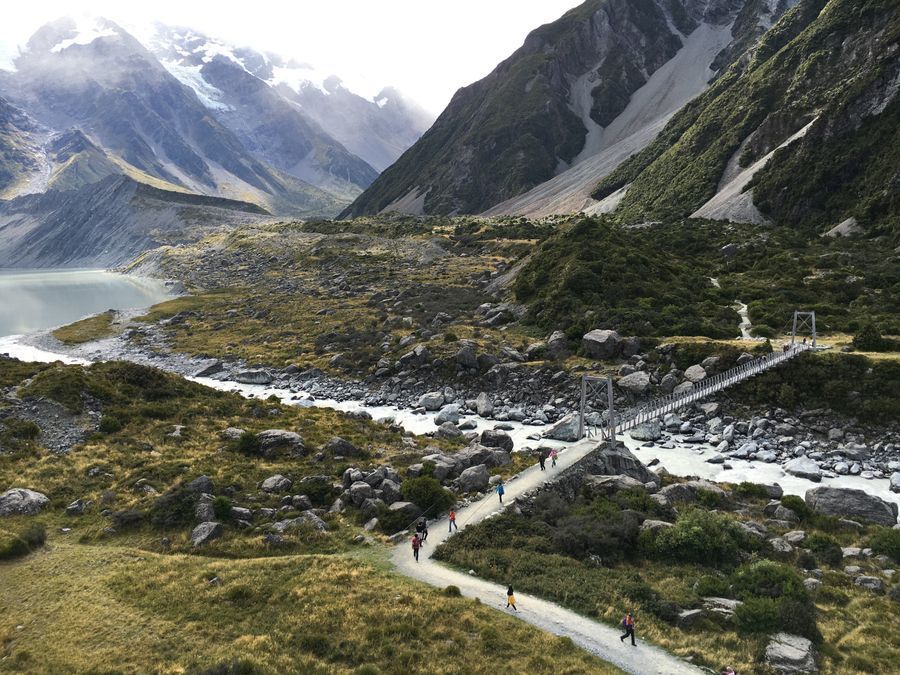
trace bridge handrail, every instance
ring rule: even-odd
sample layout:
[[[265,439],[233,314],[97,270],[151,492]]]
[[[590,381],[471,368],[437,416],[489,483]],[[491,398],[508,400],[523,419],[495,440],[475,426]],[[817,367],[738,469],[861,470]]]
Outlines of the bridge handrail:
[[[784,362],[811,348],[805,344],[793,344],[787,349],[762,356],[693,384],[691,388],[677,394],[673,392],[650,400],[636,408],[613,414],[614,431],[625,431],[638,425],[679,409],[690,403],[704,398],[708,395],[743,381]],[[609,431],[608,415],[606,420],[601,419],[595,427],[602,432]]]

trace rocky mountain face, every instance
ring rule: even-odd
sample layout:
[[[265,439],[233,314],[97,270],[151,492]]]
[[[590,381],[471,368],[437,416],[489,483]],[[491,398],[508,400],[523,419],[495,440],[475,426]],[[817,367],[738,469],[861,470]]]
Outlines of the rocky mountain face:
[[[776,222],[828,231],[840,225],[843,232],[863,228],[895,232],[900,221],[900,154],[900,5],[882,0],[804,0],[765,35],[741,67],[732,68],[704,94],[674,117],[655,142],[600,182],[593,195],[598,199],[625,192],[616,214],[628,222],[691,216],[739,222]]]
[[[398,94],[367,101],[337,85],[326,91],[321,84],[298,76],[312,71],[248,49],[237,49],[189,30],[160,27],[142,42],[116,24],[102,19],[62,19],[38,29],[15,62],[15,72],[0,72],[0,149],[0,195],[8,198],[55,188],[70,190],[117,173],[165,190],[184,191],[254,202],[275,213],[294,216],[333,215],[374,180],[378,172],[369,162],[344,146],[343,140],[373,158],[381,169],[394,160],[427,127],[428,119]],[[74,142],[60,159],[58,149]],[[312,88],[328,100],[319,102]],[[328,131],[318,121],[330,123]]]
[[[754,0],[666,1],[589,0],[554,22],[534,30],[522,46],[484,79],[460,90],[429,132],[386,172],[345,212],[345,216],[391,210],[446,214],[481,212],[565,173],[615,147],[620,154],[607,171],[649,142],[668,117],[704,89],[717,70],[734,59],[726,50],[738,51],[734,44],[751,39],[758,32],[748,19],[742,31],[734,32],[738,16],[751,15],[770,22],[787,3],[762,3]],[[582,198],[589,196],[591,180],[581,177]],[[598,178],[599,167],[590,174],[594,184]],[[579,210],[567,204],[561,211]]]
[[[193,241],[213,230],[272,220],[271,216],[256,205],[219,198],[161,190],[119,175],[112,175],[69,191],[55,190],[23,196],[0,203],[0,267],[107,267],[125,263],[146,250],[162,245]]]

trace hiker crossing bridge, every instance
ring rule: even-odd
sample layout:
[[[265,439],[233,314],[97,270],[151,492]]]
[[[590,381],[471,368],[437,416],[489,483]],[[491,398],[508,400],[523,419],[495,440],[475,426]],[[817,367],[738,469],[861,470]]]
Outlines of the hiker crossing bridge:
[[[597,435],[604,440],[615,442],[616,433],[623,432],[677,410],[780,365],[806,351],[817,349],[815,312],[794,311],[790,343],[785,345],[783,349],[751,360],[714,376],[695,382],[690,389],[655,398],[637,407],[618,412],[615,408],[613,382],[611,377],[601,377],[583,376],[581,383],[581,401],[579,417],[579,438]],[[606,403],[606,408],[599,423],[593,426],[587,424],[586,408],[589,398],[598,398]],[[810,328],[810,343],[804,338],[798,342],[798,332]]]

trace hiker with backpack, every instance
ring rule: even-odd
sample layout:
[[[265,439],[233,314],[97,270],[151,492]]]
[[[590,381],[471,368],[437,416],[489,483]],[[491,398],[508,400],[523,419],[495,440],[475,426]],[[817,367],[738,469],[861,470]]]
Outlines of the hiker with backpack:
[[[419,560],[419,551],[421,547],[421,542],[418,536],[418,534],[414,534],[411,543],[414,555],[415,561],[418,562]]]
[[[427,537],[427,527],[425,523],[425,519],[421,518],[416,524],[416,534],[420,542],[420,546],[424,544]]]
[[[496,489],[497,495],[498,493],[499,500],[502,505],[503,502],[503,496],[505,492],[505,489],[503,485],[502,481],[497,485]]]
[[[634,628],[634,620],[630,611],[628,611],[622,621],[622,626],[625,632],[620,638],[623,643],[625,639],[630,636],[632,645],[636,647]]]
[[[449,515],[449,532],[453,533],[454,527],[458,532],[458,527],[456,523],[456,514],[454,510],[450,510]]]
[[[556,449],[555,448],[551,449],[551,450],[549,455],[551,460],[551,468],[555,468],[556,466],[558,453]]]

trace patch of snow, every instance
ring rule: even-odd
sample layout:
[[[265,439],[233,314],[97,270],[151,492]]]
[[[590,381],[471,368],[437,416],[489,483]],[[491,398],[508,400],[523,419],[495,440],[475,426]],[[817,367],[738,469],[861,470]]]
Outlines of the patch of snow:
[[[117,36],[117,32],[111,28],[103,26],[97,18],[91,18],[83,17],[76,20],[75,36],[64,40],[60,42],[50,49],[50,53],[58,53],[74,45],[87,45],[100,38]]]
[[[382,97],[375,100],[376,105],[380,108],[383,108],[389,102],[389,98],[387,97]]]
[[[208,83],[203,77],[201,72],[202,66],[188,66],[176,61],[166,60],[161,60],[162,64],[170,74],[194,91],[204,106],[210,109],[227,112],[235,109],[222,101],[224,95],[222,91]]]
[[[273,68],[273,77],[267,82],[273,87],[283,83],[296,93],[300,93],[302,89],[312,86],[326,95],[332,94],[324,83],[332,74],[319,70],[308,64],[277,66]]]
[[[776,151],[789,145],[806,134],[817,118],[816,117],[777,147],[745,169],[741,171],[722,187],[720,181],[720,189],[714,196],[689,217],[694,218],[702,218],[743,223],[764,224],[769,222],[756,207],[753,202],[753,190],[746,190],[756,173],[765,167],[774,155]]]

